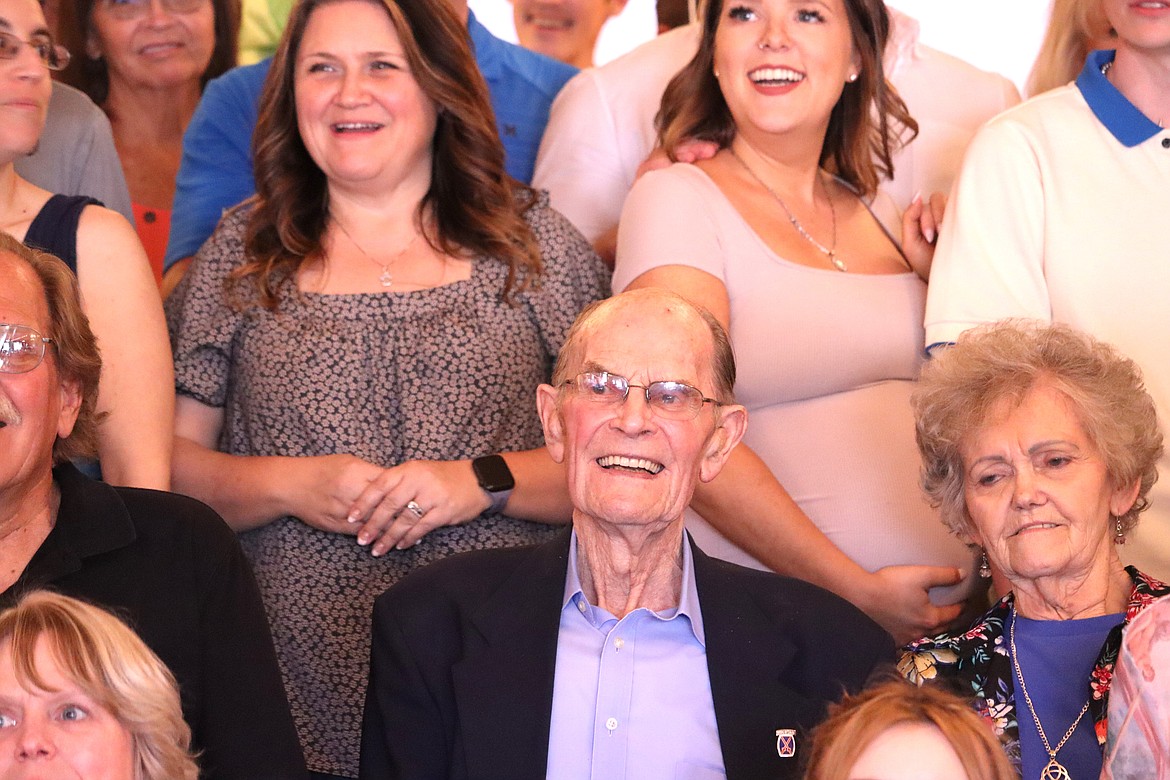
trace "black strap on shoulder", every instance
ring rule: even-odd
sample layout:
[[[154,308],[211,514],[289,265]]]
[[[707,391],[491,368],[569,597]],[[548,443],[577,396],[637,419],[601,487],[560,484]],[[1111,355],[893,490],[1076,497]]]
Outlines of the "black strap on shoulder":
[[[66,263],[76,275],[77,269],[76,239],[80,216],[85,207],[89,205],[102,205],[100,201],[87,196],[70,196],[55,194],[45,204],[30,225],[25,237],[24,242],[27,246],[47,252],[56,256]]]

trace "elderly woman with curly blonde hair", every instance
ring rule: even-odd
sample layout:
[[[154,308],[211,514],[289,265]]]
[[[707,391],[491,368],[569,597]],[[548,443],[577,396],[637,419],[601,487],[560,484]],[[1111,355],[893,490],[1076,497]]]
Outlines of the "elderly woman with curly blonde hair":
[[[1145,508],[1163,446],[1154,406],[1135,364],[1107,345],[1066,326],[1007,321],[971,330],[928,364],[913,402],[926,492],[953,532],[983,549],[983,573],[999,572],[1010,592],[965,633],[921,639],[909,647],[899,666],[904,675],[917,682],[949,681],[972,693],[976,710],[993,721],[1010,758],[1028,778],[1095,777],[1100,774],[1111,678],[1125,627],[1142,610],[1170,588],[1134,568],[1122,566],[1117,550]]]
[[[6,778],[41,776],[63,777],[68,773],[95,780],[196,780],[199,770],[190,752],[191,732],[183,718],[176,681],[163,663],[130,628],[104,610],[65,596],[47,592],[32,592],[0,616],[0,775]]]

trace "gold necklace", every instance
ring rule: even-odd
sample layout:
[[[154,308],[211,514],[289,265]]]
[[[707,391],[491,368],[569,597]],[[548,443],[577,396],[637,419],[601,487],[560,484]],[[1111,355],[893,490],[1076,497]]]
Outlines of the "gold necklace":
[[[832,247],[826,247],[808,233],[777,192],[764,181],[743,159],[730,145],[727,149],[731,154],[756,182],[760,184],[779,203],[791,224],[804,239],[810,243],[819,251],[826,256],[835,269],[841,272],[846,272],[848,268],[845,262],[836,256],[837,232],[837,219],[834,205],[826,184],[822,181],[818,170],[817,180],[822,184],[830,208],[832,223]]]
[[[1013,666],[1027,705],[1044,747],[1049,756],[1050,760],[1041,771],[1040,780],[1071,780],[1071,776],[1066,768],[1056,760],[1057,753],[1071,737],[1089,708],[1090,700],[1086,701],[1080,712],[1055,748],[1051,747],[1037,714],[1031,698],[1027,689],[1018,659],[1014,637],[1014,629],[1016,621],[1016,614],[1014,608],[1009,629],[1009,641]]]
[[[382,269],[379,280],[383,288],[390,288],[393,284],[393,276],[390,269],[392,264],[412,247],[419,236],[418,231],[402,249],[394,253],[386,263],[382,263],[376,260],[363,249],[349,233],[341,222],[333,218],[332,221],[341,231],[351,243],[363,256]]]

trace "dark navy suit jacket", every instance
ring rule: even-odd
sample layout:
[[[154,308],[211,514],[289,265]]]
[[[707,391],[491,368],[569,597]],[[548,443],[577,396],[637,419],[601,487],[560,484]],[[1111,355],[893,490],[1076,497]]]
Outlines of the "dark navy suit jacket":
[[[447,558],[402,580],[377,599],[374,614],[371,674],[364,720],[360,776],[363,780],[412,779],[541,780],[545,779],[558,633],[568,556],[568,529],[550,542],[536,547],[479,551]],[[889,635],[849,603],[809,583],[745,568],[706,556],[693,545],[695,576],[704,626],[711,691],[728,780],[798,778],[808,730],[823,719],[827,704],[861,687],[877,666],[893,661],[895,647]],[[791,759],[778,756],[776,729],[797,729],[797,755]]]

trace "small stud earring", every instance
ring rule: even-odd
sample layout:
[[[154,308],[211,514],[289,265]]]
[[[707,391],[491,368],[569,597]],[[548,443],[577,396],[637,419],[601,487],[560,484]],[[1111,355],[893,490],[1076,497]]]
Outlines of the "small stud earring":
[[[858,72],[848,75],[847,81],[850,83],[856,82],[859,76]]]
[[[982,579],[990,579],[992,576],[992,571],[990,567],[988,558],[985,550],[981,550],[981,558],[978,573]]]

